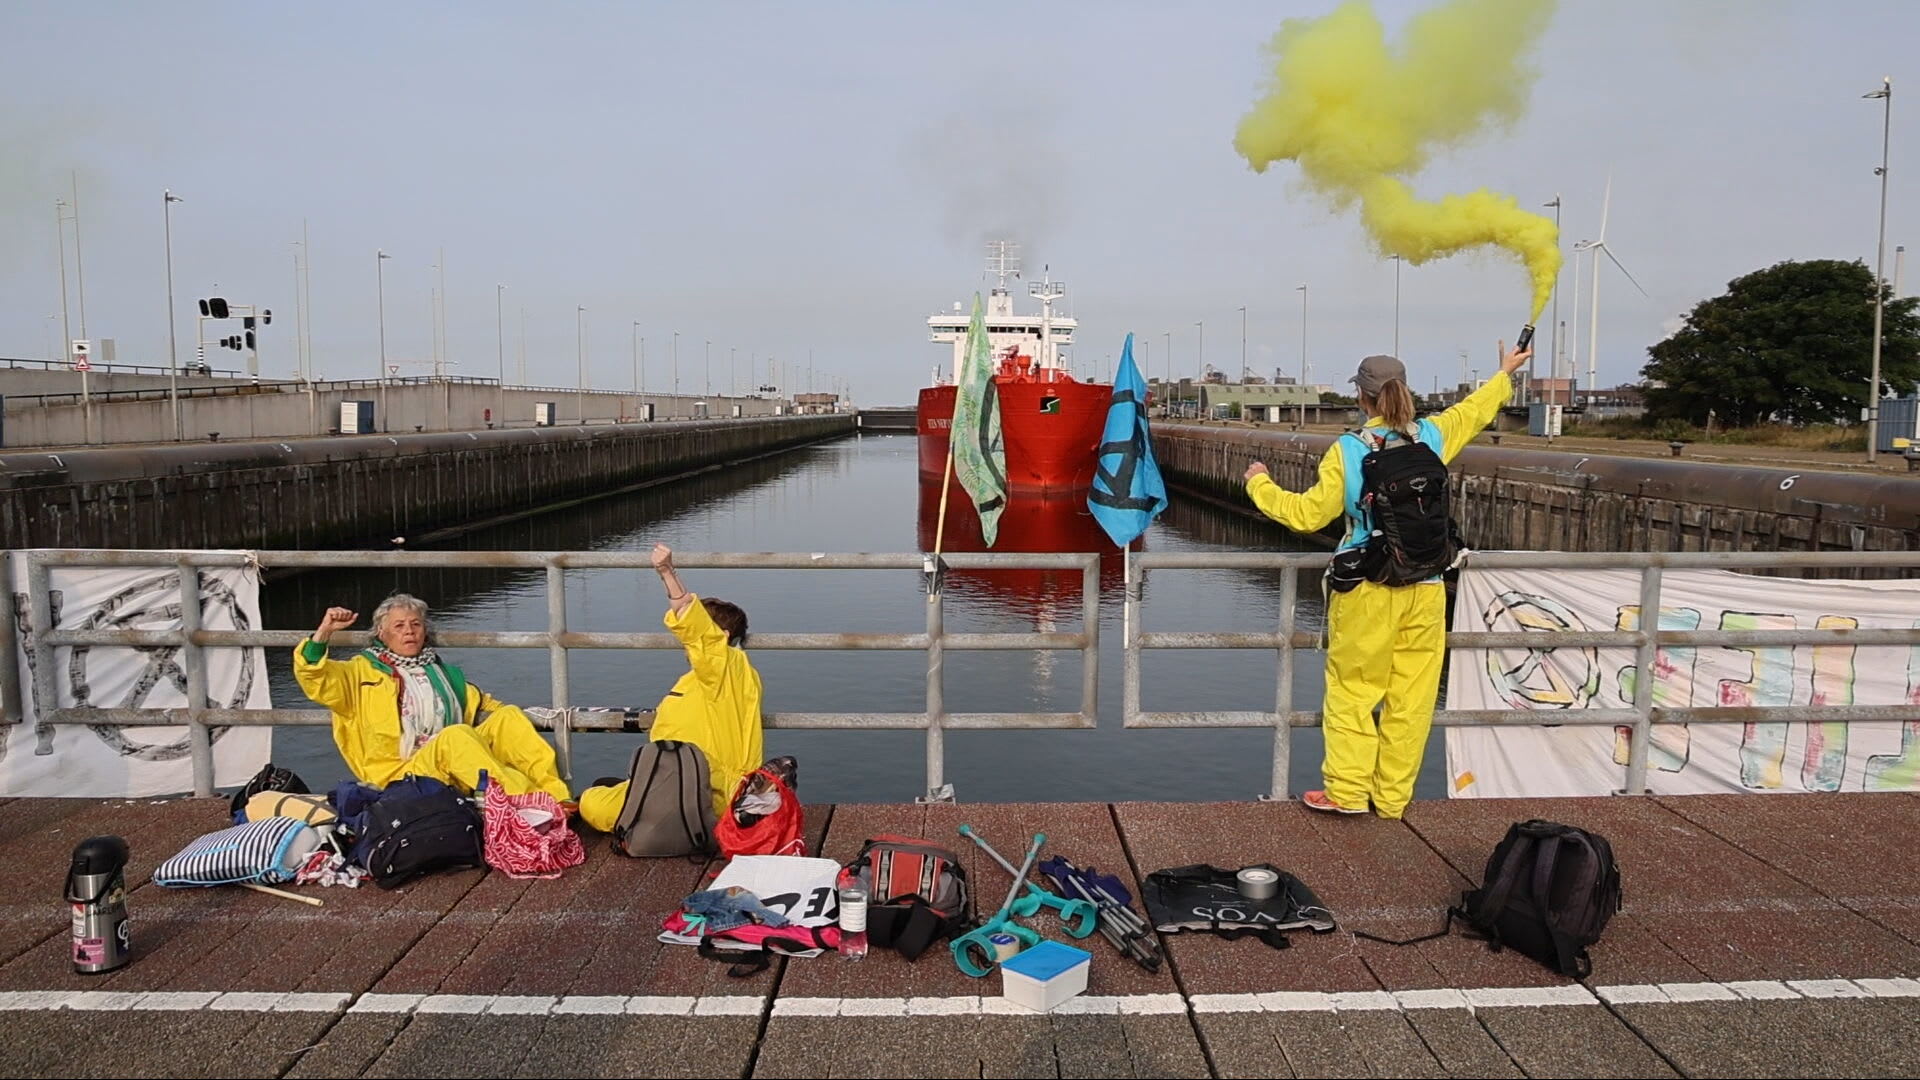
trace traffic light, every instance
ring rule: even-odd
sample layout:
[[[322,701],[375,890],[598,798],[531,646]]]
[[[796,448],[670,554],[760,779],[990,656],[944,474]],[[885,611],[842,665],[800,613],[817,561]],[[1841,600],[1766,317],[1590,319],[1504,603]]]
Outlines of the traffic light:
[[[270,309],[263,309],[261,317],[261,321],[262,325],[270,325],[271,321],[271,313]]]
[[[256,341],[254,331],[249,329],[245,333],[244,337],[245,341],[245,347],[249,350],[254,350],[256,347]]]
[[[256,318],[252,316],[247,316],[243,318],[243,328],[249,330],[254,329],[256,324]]]
[[[222,338],[219,343],[223,347],[235,350],[239,350],[242,348],[241,339],[238,335]]]
[[[230,317],[230,309],[226,299],[219,297],[200,299],[199,305],[202,316],[223,320]]]

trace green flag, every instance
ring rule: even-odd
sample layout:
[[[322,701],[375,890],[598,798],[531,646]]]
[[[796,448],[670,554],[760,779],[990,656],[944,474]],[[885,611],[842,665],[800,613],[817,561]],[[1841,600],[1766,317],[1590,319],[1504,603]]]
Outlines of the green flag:
[[[1007,489],[1003,439],[997,394],[992,378],[991,352],[979,296],[976,292],[965,352],[957,378],[956,402],[949,435],[955,473],[976,506],[985,542],[990,548],[996,542],[998,520],[1006,502]]]

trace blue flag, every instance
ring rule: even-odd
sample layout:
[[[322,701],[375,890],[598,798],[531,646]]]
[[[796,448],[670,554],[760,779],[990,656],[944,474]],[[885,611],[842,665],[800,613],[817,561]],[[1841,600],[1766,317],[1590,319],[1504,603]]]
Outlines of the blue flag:
[[[1165,484],[1152,453],[1147,417],[1147,389],[1132,355],[1133,335],[1128,334],[1114,379],[1112,400],[1097,457],[1089,504],[1092,514],[1118,546],[1125,547],[1145,531],[1152,519],[1166,509],[1168,502]]]

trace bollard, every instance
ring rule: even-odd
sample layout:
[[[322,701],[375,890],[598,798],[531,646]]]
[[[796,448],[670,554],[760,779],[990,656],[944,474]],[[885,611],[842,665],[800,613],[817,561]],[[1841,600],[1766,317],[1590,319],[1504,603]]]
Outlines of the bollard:
[[[1681,456],[1685,443],[1680,441],[1675,440],[1668,443],[1672,456],[1677,457]]]
[[[1501,433],[1496,432],[1490,434],[1491,441],[1493,445],[1498,446],[1500,443],[1501,437]]]
[[[220,436],[220,432],[209,432],[208,437],[211,442],[218,442]]]

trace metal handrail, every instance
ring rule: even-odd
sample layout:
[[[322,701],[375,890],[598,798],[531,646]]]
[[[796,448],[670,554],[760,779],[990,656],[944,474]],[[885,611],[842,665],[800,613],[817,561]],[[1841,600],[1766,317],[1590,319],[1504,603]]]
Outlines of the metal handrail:
[[[1130,558],[1124,599],[1123,728],[1272,728],[1273,737],[1270,799],[1288,798],[1291,728],[1321,726],[1322,713],[1292,707],[1296,651],[1318,649],[1322,638],[1295,629],[1300,573],[1321,573],[1328,563],[1325,553],[1226,552],[1140,554]],[[1632,725],[1624,792],[1643,792],[1654,723],[1775,723],[1784,712],[1803,722],[1906,721],[1920,715],[1914,705],[1842,706],[1667,707],[1652,703],[1653,678],[1636,679],[1633,707],[1617,709],[1541,710],[1436,710],[1432,723],[1439,726]],[[1920,551],[1852,552],[1471,552],[1465,565],[1485,569],[1614,569],[1640,572],[1639,611],[1660,611],[1662,571],[1669,569],[1769,570],[1788,569],[1920,569]],[[1220,632],[1150,632],[1141,630],[1142,573],[1151,569],[1283,571],[1278,627],[1274,633]],[[1657,628],[1652,629],[1597,631],[1446,632],[1447,647],[1468,650],[1559,647],[1635,648],[1638,671],[1652,671],[1658,649],[1667,646],[1920,646],[1920,628],[1680,631]],[[1275,710],[1148,711],[1141,708],[1140,675],[1142,649],[1212,648],[1274,650],[1277,654]]]
[[[217,647],[293,647],[309,635],[296,631],[212,631],[199,626],[201,569],[226,567],[289,568],[359,567],[544,569],[549,622],[545,631],[452,631],[436,634],[449,647],[548,649],[551,707],[529,710],[536,723],[553,731],[562,775],[571,778],[571,733],[576,730],[640,731],[651,723],[651,709],[575,709],[570,701],[568,656],[572,649],[680,649],[673,634],[570,631],[567,625],[567,570],[650,568],[648,552],[571,552],[133,551],[91,549],[25,551],[33,699],[57,702],[55,649],[62,646],[179,647],[192,702],[207,701],[205,649]],[[1099,555],[1090,553],[942,554],[941,571],[984,569],[1078,570],[1082,573],[1084,627],[1078,632],[950,633],[945,630],[943,595],[937,588],[928,592],[924,633],[756,633],[755,650],[920,651],[927,656],[926,706],[923,712],[767,713],[762,723],[772,729],[924,730],[928,800],[951,799],[953,790],[943,777],[945,729],[1086,729],[1096,727],[1099,636]],[[1078,712],[952,713],[945,709],[943,654],[948,651],[1071,650],[1083,654],[1082,698]],[[178,570],[182,627],[174,630],[52,630],[50,579],[54,567],[149,567]],[[330,713],[318,709],[70,708],[35,710],[40,724],[186,726],[196,794],[211,795],[213,783],[212,728],[234,726],[330,724]],[[676,565],[688,569],[825,570],[917,570],[938,581],[932,557],[913,553],[675,553]],[[8,604],[0,628],[0,688],[11,723],[21,718],[22,678],[14,663],[14,609]],[[335,644],[361,646],[370,638],[363,632],[336,634]]]

